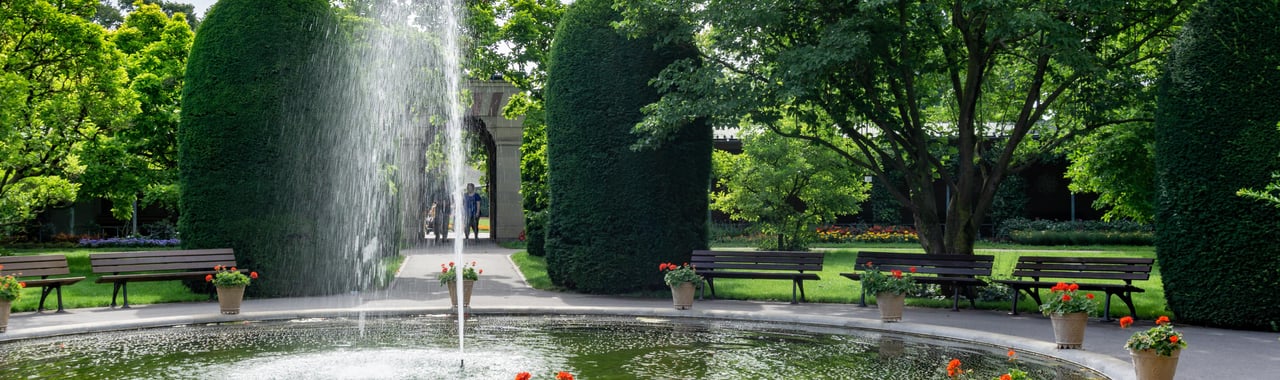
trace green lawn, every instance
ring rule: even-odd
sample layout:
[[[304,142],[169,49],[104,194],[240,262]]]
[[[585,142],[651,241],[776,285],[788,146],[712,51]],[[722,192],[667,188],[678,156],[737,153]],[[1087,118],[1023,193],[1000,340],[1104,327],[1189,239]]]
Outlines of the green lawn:
[[[894,252],[923,252],[919,246],[910,244],[880,245],[867,244],[859,247],[834,249],[827,252],[820,281],[805,281],[805,290],[809,302],[837,303],[856,303],[860,294],[860,284],[840,276],[839,272],[851,272],[856,265],[854,261],[858,249],[871,249]],[[1105,256],[1154,257],[1154,248],[1125,246],[1107,247],[1036,247],[1005,245],[984,245],[977,249],[977,254],[988,254],[997,256],[992,271],[999,277],[1008,278],[1018,257],[1024,255],[1101,257]],[[791,298],[791,282],[778,280],[717,279],[717,298],[789,302]],[[1147,291],[1133,295],[1140,319],[1153,319],[1160,315],[1172,315],[1165,303],[1158,265],[1153,272],[1150,280],[1135,282],[1135,285]],[[523,251],[514,255],[514,260],[535,288],[549,290],[552,286],[545,273],[545,262],[543,258],[530,256]],[[951,307],[951,299],[907,298],[907,305],[931,307]],[[979,301],[977,307],[986,309],[1009,310],[1010,301]],[[1117,298],[1113,297],[1111,310],[1113,316],[1127,315],[1127,307]],[[1032,313],[1039,312],[1034,302],[1025,296],[1019,303],[1019,310]],[[962,305],[967,307],[967,300],[961,300]]]

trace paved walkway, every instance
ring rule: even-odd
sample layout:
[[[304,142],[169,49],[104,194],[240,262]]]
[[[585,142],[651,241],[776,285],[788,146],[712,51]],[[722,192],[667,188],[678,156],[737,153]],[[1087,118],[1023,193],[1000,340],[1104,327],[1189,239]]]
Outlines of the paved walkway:
[[[674,310],[667,299],[632,298],[538,291],[528,287],[507,257],[514,252],[486,242],[466,242],[467,259],[485,270],[482,281],[477,282],[472,302],[474,313],[518,313],[617,314],[714,318],[738,318],[785,322],[800,322],[943,336],[1005,345],[1021,351],[1050,354],[1095,368],[1117,379],[1131,379],[1133,375],[1123,343],[1132,332],[1151,326],[1149,321],[1143,321],[1129,330],[1120,330],[1116,324],[1094,320],[1087,329],[1084,350],[1055,350],[1048,319],[1037,314],[1010,316],[1000,311],[908,308],[902,323],[881,324],[876,307],[863,308],[847,304],[809,304],[791,305],[785,302],[763,302],[712,300],[695,301],[694,310]],[[0,335],[0,341],[40,336],[124,328],[249,319],[273,319],[359,313],[443,313],[449,309],[448,295],[435,278],[439,265],[453,260],[452,245],[440,244],[407,251],[408,259],[393,283],[387,290],[371,293],[322,297],[246,300],[241,316],[218,315],[216,305],[205,303],[143,305],[128,309],[87,308],[60,314],[17,313],[12,316],[8,332]],[[1180,326],[1190,346],[1181,354],[1178,379],[1280,379],[1280,334]]]

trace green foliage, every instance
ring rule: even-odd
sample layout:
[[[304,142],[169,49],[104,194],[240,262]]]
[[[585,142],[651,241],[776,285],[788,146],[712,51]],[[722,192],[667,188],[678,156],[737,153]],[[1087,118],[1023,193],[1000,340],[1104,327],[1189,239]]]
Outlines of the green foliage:
[[[1052,288],[1049,295],[1040,306],[1041,312],[1045,315],[1063,315],[1082,312],[1091,314],[1097,308],[1097,303],[1091,293],[1083,293],[1078,290],[1078,285],[1074,283],[1070,284],[1060,282]]]
[[[476,268],[477,263],[474,260],[470,263],[465,263],[461,266],[457,266],[453,261],[447,264],[441,264],[442,270],[437,275],[440,285],[443,286],[457,281],[457,269],[461,268],[464,281],[477,281],[483,270]]]
[[[649,86],[650,79],[674,60],[691,56],[690,49],[654,49],[653,39],[629,40],[613,30],[611,24],[622,19],[612,8],[612,0],[576,1],[561,19],[552,48],[546,91],[548,182],[551,195],[547,225],[546,255],[550,279],[559,286],[591,293],[616,293],[663,285],[651,269],[654,262],[685,262],[693,250],[706,248],[707,190],[710,170],[711,130],[702,121],[689,123],[680,128],[676,142],[654,150],[631,150],[636,138],[628,132],[643,117],[640,108],[658,99],[657,91]]]
[[[111,40],[126,56],[129,87],[138,98],[142,112],[135,115],[127,127],[110,136],[102,136],[89,142],[85,156],[87,168],[81,177],[83,194],[110,199],[113,203],[112,212],[117,219],[131,219],[133,202],[141,197],[140,208],[155,204],[177,211],[177,144],[176,139],[181,112],[181,93],[187,58],[194,36],[183,15],[168,17],[157,4],[145,4],[133,10],[120,27],[111,34]]]
[[[322,91],[308,81],[307,64],[336,20],[324,0],[294,0],[280,1],[222,0],[211,10],[191,48],[183,88],[181,126],[178,131],[179,179],[181,190],[179,228],[185,249],[233,247],[241,266],[270,274],[270,286],[254,286],[247,290],[255,295],[286,295],[329,294],[354,289],[358,280],[350,260],[331,253],[337,249],[354,250],[361,247],[334,247],[324,243],[330,231],[325,227],[338,220],[322,216],[321,210],[332,201],[308,185],[316,178],[323,178],[323,165],[297,166],[297,161],[315,158],[305,141],[316,141],[318,121],[306,118],[285,119],[285,104],[300,93],[315,96]]]
[[[1238,189],[1260,186],[1271,181],[1271,174],[1280,168],[1280,136],[1274,129],[1280,118],[1280,103],[1274,100],[1280,89],[1280,5],[1271,0],[1203,1],[1184,26],[1160,82],[1156,130],[1157,214],[1156,247],[1169,307],[1184,322],[1213,326],[1267,330],[1280,316],[1280,293],[1273,291],[1280,283],[1280,222],[1273,208],[1235,195]]]
[[[685,282],[692,283],[695,287],[700,288],[704,285],[705,280],[702,276],[698,275],[693,267],[687,263],[683,265],[677,265],[669,263],[661,263],[658,269],[664,273],[664,281],[666,285],[673,287]]]
[[[1183,333],[1174,330],[1172,323],[1165,316],[1161,316],[1157,321],[1157,326],[1151,328],[1147,330],[1134,333],[1126,342],[1125,347],[1131,351],[1154,350],[1157,355],[1164,356],[1171,356],[1174,351],[1187,347],[1187,343],[1183,338]],[[1121,323],[1122,327],[1128,327],[1128,324],[1132,323],[1132,319],[1124,320],[1122,318]]]
[[[773,132],[811,140],[842,155],[850,164],[873,172],[904,207],[913,211],[924,250],[938,254],[969,254],[998,187],[1006,176],[1056,150],[1065,141],[1100,127],[1132,119],[1132,110],[1144,100],[1135,95],[1154,80],[1147,72],[1152,56],[1158,55],[1192,2],[1087,0],[1066,2],[1020,1],[982,2],[924,1],[837,2],[817,0],[770,0],[750,2],[622,0],[626,17],[619,26],[633,36],[650,36],[666,43],[700,43],[702,66],[692,61],[675,62],[655,82],[664,92],[661,101],[646,108],[646,119],[635,128],[647,135],[646,143],[670,142],[676,126],[698,117],[711,117],[716,125],[736,125],[742,120],[763,125],[790,118],[804,121],[793,126],[777,126]],[[946,188],[951,191],[945,208],[938,204]],[[891,172],[902,176],[901,181],[889,181]]]
[[[207,281],[218,287],[246,287],[250,284],[252,279],[256,279],[258,276],[256,271],[247,275],[238,270],[234,267],[230,268],[219,266],[215,268],[216,273],[206,277]]]
[[[1072,192],[1095,192],[1100,196],[1092,206],[1096,209],[1107,209],[1104,220],[1129,219],[1144,223],[1151,223],[1154,217],[1155,187],[1154,169],[1155,133],[1154,123],[1140,122],[1105,127],[1077,141],[1078,146],[1067,154],[1071,162],[1065,175],[1071,180],[1069,187]]]
[[[771,250],[806,250],[808,242],[817,240],[816,227],[825,223],[833,222],[836,216],[857,213],[860,202],[866,200],[869,184],[848,179],[860,178],[863,171],[849,164],[833,151],[816,147],[804,140],[789,138],[766,132],[762,128],[748,126],[742,129],[743,153],[735,155],[722,151],[713,152],[713,159],[717,191],[712,193],[712,208],[727,213],[732,220],[751,222],[764,234],[778,239],[763,239],[761,248]]]
[[[920,285],[914,281],[912,272],[905,273],[900,270],[893,270],[886,274],[871,262],[863,263],[864,267],[860,279],[860,283],[865,291],[869,294],[874,294],[887,293],[904,295],[913,294],[919,291]]]
[[[0,277],[0,300],[10,301],[10,302],[18,300],[22,295],[22,291],[25,287],[23,283],[19,282],[14,275],[4,275]]]
[[[500,73],[503,79],[524,91],[514,95],[504,110],[504,116],[511,118],[523,115],[521,154],[521,190],[529,254],[536,256],[545,256],[545,228],[549,198],[547,179],[546,119],[542,89],[546,86],[548,56],[556,27],[567,6],[558,0],[503,0],[492,2],[476,2],[469,5],[469,23],[475,48],[471,61],[472,71],[482,77]]]
[[[83,158],[86,142],[126,127],[131,117],[138,112],[138,104],[127,87],[126,62],[123,55],[106,40],[107,32],[100,26],[87,21],[96,9],[97,0],[46,1],[0,1],[0,68],[0,234],[6,234],[21,226],[47,207],[62,205],[74,200],[79,187],[76,178],[86,170]]]

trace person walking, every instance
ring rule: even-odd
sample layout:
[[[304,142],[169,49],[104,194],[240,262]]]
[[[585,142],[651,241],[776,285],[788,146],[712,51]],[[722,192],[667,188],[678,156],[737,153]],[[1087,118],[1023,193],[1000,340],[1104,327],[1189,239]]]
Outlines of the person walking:
[[[467,238],[473,232],[476,239],[480,238],[478,226],[479,222],[479,213],[481,198],[479,194],[475,192],[475,185],[472,183],[467,183],[466,192],[463,197],[463,201],[465,206],[465,221],[464,238]]]

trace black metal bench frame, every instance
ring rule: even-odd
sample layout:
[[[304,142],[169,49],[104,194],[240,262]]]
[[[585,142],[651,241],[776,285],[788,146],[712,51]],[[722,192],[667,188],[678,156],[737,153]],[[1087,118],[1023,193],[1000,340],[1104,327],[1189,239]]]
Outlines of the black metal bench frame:
[[[715,296],[714,279],[719,278],[792,280],[793,284],[791,304],[797,304],[797,289],[799,292],[799,301],[805,301],[803,280],[821,280],[816,273],[822,270],[824,254],[820,252],[758,251],[723,251],[697,250],[692,253],[691,262],[697,273],[705,278],[713,300]]]
[[[213,270],[215,266],[235,267],[236,263],[233,250],[229,248],[213,249],[158,251],[119,252],[89,254],[93,273],[110,273],[97,279],[97,283],[114,283],[111,308],[117,307],[117,295],[123,294],[123,308],[129,308],[127,284],[130,282],[202,279],[207,275],[217,273]],[[210,293],[211,300],[214,293]]]
[[[1132,282],[1148,280],[1155,260],[1150,258],[1120,257],[1071,257],[1021,256],[1017,263],[1012,276],[1019,277],[1030,277],[1032,281],[1018,280],[995,280],[1029,295],[1039,305],[1043,304],[1038,290],[1051,288],[1059,282],[1078,284],[1080,290],[1104,292],[1104,320],[1111,321],[1110,310],[1111,296],[1115,295],[1128,306],[1131,316],[1136,316],[1136,310],[1132,298],[1133,293],[1145,292],[1144,289],[1134,286]],[[1124,283],[1081,283],[1074,280],[1116,280]],[[1018,296],[1015,291],[1010,314],[1017,315]]]
[[[884,252],[859,251],[856,258],[856,270],[867,270],[866,263],[870,262],[881,271],[900,270],[907,273],[913,266],[917,270],[912,276],[917,283],[930,284],[949,285],[953,286],[953,311],[958,311],[960,292],[961,287],[987,286],[986,282],[977,276],[990,277],[995,256],[985,255],[948,255]],[[840,273],[840,275],[855,281],[860,281],[861,273]],[[972,308],[976,308],[975,297],[969,292],[965,292]],[[859,305],[866,307],[866,292],[863,288]]]
[[[14,275],[29,287],[41,287],[41,295],[36,312],[42,312],[44,303],[51,292],[56,292],[58,305],[56,313],[65,313],[61,288],[65,285],[71,285],[84,279],[85,277],[72,277],[50,278],[48,276],[70,275],[67,259],[64,254],[50,255],[16,256],[0,257],[0,263],[4,268],[0,275]],[[23,277],[36,277],[40,278],[22,280]]]

